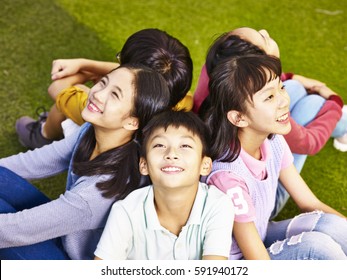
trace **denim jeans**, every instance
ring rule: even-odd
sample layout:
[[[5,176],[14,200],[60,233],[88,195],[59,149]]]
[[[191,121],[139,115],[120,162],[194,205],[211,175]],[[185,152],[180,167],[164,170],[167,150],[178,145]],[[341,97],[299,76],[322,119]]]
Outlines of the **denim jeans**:
[[[267,235],[264,243],[272,260],[347,260],[347,220],[336,215],[324,213],[320,211],[315,211],[308,213],[301,214],[291,219],[278,222],[270,222],[268,228]]]
[[[3,167],[0,167],[0,218],[7,213],[14,213],[46,203],[51,200],[47,197],[34,186],[24,179],[13,172]],[[60,238],[57,238],[26,246],[4,248],[0,249],[0,260],[38,260],[51,259],[55,260],[62,259],[69,259],[64,250]]]
[[[308,94],[305,88],[297,81],[293,80],[289,80],[284,82],[285,87],[290,97],[290,109],[291,115],[296,122],[301,125],[305,126],[311,122],[316,116],[324,104],[325,103],[325,99],[319,95],[315,94]],[[337,123],[335,128],[332,133],[331,137],[336,138],[343,136],[347,131],[347,115],[344,111],[340,119]]]
[[[324,98],[318,95],[314,94],[307,94],[306,90],[301,83],[295,80],[288,80],[283,83],[290,97],[290,108],[291,116],[299,125],[305,126],[311,122],[316,116],[321,109],[325,102]],[[276,197],[276,204],[271,217],[272,218],[276,217],[281,210],[282,210],[289,198],[289,195],[284,188],[280,182],[278,185]],[[337,124],[332,134],[332,137],[339,137],[343,135],[347,132],[347,115],[343,114],[341,118]],[[299,173],[302,169],[307,158],[307,154],[297,154],[293,153],[294,160],[294,164]]]

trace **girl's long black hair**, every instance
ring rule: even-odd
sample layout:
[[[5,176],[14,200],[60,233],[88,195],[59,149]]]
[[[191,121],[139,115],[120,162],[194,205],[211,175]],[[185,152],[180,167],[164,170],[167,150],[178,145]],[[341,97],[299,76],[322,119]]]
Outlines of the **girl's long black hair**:
[[[265,51],[261,49],[257,46],[252,43],[247,41],[236,35],[231,32],[226,32],[217,37],[212,44],[209,49],[206,58],[206,63],[205,63],[208,76],[210,76],[215,67],[222,61],[226,59],[238,56],[248,55],[253,54],[266,55]],[[199,110],[199,116],[204,119],[206,114],[207,109],[209,105],[210,99],[209,95],[202,103]]]
[[[238,136],[238,127],[233,125],[227,118],[227,113],[233,109],[243,114],[247,113],[246,102],[252,100],[254,94],[260,90],[270,81],[280,76],[282,71],[280,61],[277,57],[265,55],[243,55],[225,59],[217,64],[211,73],[209,82],[210,102],[205,115],[205,120],[214,139],[211,146],[211,155],[213,159],[217,159],[228,162],[233,161],[239,156],[241,145]]]
[[[73,171],[76,175],[83,176],[108,175],[110,179],[97,183],[97,187],[102,191],[104,197],[115,197],[120,200],[135,189],[139,187],[140,183],[139,161],[140,151],[141,132],[143,127],[155,114],[168,109],[170,99],[170,95],[168,87],[164,79],[160,74],[149,68],[141,65],[133,64],[123,64],[118,68],[128,68],[134,75],[132,83],[134,91],[134,106],[132,112],[130,112],[131,116],[138,118],[139,123],[139,127],[131,141],[125,144],[102,153],[93,159],[89,160],[96,144],[95,134],[93,125],[90,127],[83,137],[75,153],[73,160]]]

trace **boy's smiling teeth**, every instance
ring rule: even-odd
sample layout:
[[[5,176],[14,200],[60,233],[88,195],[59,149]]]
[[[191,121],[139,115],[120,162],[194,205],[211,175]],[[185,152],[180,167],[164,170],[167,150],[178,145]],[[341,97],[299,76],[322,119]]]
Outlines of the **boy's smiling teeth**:
[[[277,118],[277,121],[284,121],[288,119],[288,113],[281,116],[282,117]]]
[[[171,166],[169,167],[164,167],[160,169],[163,171],[168,172],[172,172],[183,171],[183,169],[178,167]]]

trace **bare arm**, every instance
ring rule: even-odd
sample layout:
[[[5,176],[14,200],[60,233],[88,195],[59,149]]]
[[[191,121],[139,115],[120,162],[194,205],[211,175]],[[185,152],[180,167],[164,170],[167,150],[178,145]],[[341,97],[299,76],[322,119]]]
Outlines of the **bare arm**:
[[[310,93],[316,93],[326,99],[333,95],[339,95],[335,92],[324,83],[315,79],[305,77],[305,76],[294,74],[292,78],[293,79],[298,81],[303,84],[306,90]]]
[[[319,87],[324,85],[326,84],[322,82],[311,78],[308,78],[304,76],[296,74],[294,74],[292,78],[293,79],[298,81],[303,84],[304,87],[308,90],[312,90],[312,88],[317,87]]]
[[[229,259],[227,257],[212,255],[205,255],[207,256],[203,256],[202,259],[203,260],[225,260]]]
[[[302,212],[308,212],[316,210],[320,210],[324,212],[329,213],[335,214],[344,218],[346,218],[345,216],[326,204],[321,201],[315,196],[296,169],[293,163],[291,166],[285,169],[280,172],[280,180],[283,185],[286,189],[294,201]]]
[[[108,73],[115,68],[119,66],[119,63],[111,62],[99,61],[81,58],[74,59],[62,59],[54,60],[52,64],[51,77],[53,81],[59,79],[76,74],[80,72],[88,72],[94,74],[94,79],[98,79]]]
[[[235,222],[233,229],[233,234],[241,251],[243,255],[246,260],[270,260],[270,257],[259,235],[255,225],[253,222],[245,223],[241,223]]]
[[[75,74],[56,80],[52,82],[48,89],[48,92],[52,99],[55,100],[60,92],[65,89],[72,86],[77,85],[82,88],[85,92],[89,92],[89,88],[83,84],[91,80],[91,76],[86,72],[82,72],[84,73],[79,73]]]
[[[317,93],[324,98],[327,99],[331,96],[334,95],[339,95],[331,89],[325,85],[321,85],[323,86],[316,86],[312,87],[312,91]]]

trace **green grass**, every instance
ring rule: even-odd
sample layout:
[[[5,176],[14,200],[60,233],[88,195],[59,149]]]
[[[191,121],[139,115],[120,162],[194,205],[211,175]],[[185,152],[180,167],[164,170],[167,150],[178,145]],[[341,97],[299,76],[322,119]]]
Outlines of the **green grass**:
[[[35,109],[39,106],[51,107],[52,103],[47,94],[47,88],[50,83],[50,73],[52,60],[58,58],[85,57],[100,60],[113,60],[116,53],[129,35],[143,28],[154,27],[165,30],[170,34],[180,39],[190,50],[194,63],[194,78],[192,90],[194,90],[208,48],[215,36],[223,32],[242,26],[248,26],[258,29],[265,28],[278,43],[281,50],[281,58],[284,70],[301,74],[324,81],[347,101],[347,81],[346,77],[347,61],[347,2],[331,0],[309,0],[273,1],[269,0],[219,1],[168,1],[150,0],[146,1],[76,0],[61,0],[53,1],[37,0],[29,2],[22,0],[2,0],[0,14],[0,77],[1,81],[0,94],[0,156],[4,157],[26,150],[18,143],[14,128],[15,120],[24,115],[35,116]],[[347,155],[333,149],[331,139],[319,154],[313,157],[309,157],[302,172],[304,178],[318,197],[346,215],[347,190],[346,173]],[[52,178],[39,181],[34,183],[52,198],[57,197],[64,189],[65,174]],[[279,218],[291,217],[298,212],[294,204],[290,201]],[[336,12],[331,15],[325,11]]]

